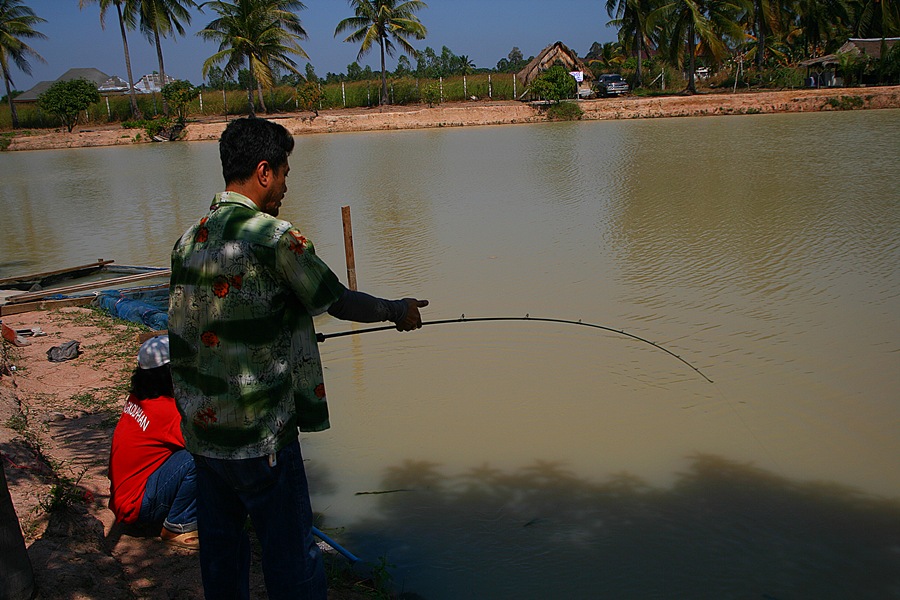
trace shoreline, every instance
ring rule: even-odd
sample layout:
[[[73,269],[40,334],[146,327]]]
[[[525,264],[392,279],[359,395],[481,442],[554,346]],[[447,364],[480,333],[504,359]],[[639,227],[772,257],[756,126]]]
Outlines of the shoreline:
[[[583,112],[581,120],[597,120],[752,114],[868,109],[900,108],[900,85],[862,88],[841,88],[709,93],[684,95],[598,99],[577,101]],[[403,130],[442,127],[482,126],[546,122],[546,115],[532,105],[516,101],[474,101],[446,103],[432,107],[422,105],[322,110],[318,116],[308,112],[284,113],[265,116],[281,123],[294,135],[325,133]],[[37,150],[124,145],[149,143],[143,131],[123,129],[119,123],[67,132],[61,130],[13,135],[7,151]],[[228,120],[218,116],[195,119],[188,122],[183,141],[216,141]]]

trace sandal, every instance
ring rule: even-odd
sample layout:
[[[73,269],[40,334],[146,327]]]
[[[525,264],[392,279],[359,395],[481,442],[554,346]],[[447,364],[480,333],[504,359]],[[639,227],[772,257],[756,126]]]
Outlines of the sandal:
[[[196,530],[188,532],[180,533],[173,532],[165,528],[163,528],[160,534],[161,539],[166,543],[184,548],[195,550],[199,550],[199,536]]]

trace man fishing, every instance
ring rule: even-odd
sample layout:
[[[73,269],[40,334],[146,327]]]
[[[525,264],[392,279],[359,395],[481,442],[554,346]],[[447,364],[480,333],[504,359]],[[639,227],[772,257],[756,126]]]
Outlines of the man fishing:
[[[324,381],[312,317],[326,311],[339,319],[363,322],[391,321],[400,332],[418,329],[423,324],[419,310],[429,302],[410,298],[390,301],[347,289],[325,263],[317,257],[312,242],[290,223],[276,218],[287,189],[288,159],[295,141],[284,127],[264,119],[238,119],[229,124],[218,141],[226,191],[217,194],[208,213],[185,232],[173,249],[168,327],[173,381],[186,447],[196,458],[201,571],[206,599],[248,598],[250,547],[244,526],[248,514],[262,548],[264,574],[269,598],[326,598],[326,583],[322,557],[312,535],[312,512],[297,430],[320,431],[329,427]]]

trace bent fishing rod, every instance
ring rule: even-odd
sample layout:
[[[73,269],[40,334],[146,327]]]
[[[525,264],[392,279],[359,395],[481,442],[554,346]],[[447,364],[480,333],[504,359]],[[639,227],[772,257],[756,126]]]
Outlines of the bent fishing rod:
[[[714,382],[695,366],[685,359],[659,344],[623,330],[602,325],[584,322],[580,320],[576,321],[554,318],[532,317],[528,314],[523,317],[485,317],[467,318],[464,313],[457,319],[449,319],[429,321],[423,321],[422,326],[433,325],[499,321],[532,321],[583,326],[606,331],[628,337],[650,345],[674,357],[692,369],[708,382]],[[396,330],[396,326],[389,325],[327,334],[320,333],[316,334],[317,341],[323,342],[328,339],[381,331]]]

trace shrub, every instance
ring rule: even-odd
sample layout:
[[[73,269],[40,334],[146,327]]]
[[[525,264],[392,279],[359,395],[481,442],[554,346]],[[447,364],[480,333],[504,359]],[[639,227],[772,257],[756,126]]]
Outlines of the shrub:
[[[152,140],[154,136],[159,135],[163,130],[168,129],[173,125],[172,119],[167,117],[157,117],[159,118],[126,121],[122,123],[123,128],[132,129],[143,129],[148,138]],[[135,139],[139,139],[137,135]]]
[[[433,81],[424,85],[422,92],[422,100],[425,102],[431,107],[441,102],[441,94],[439,85]]]
[[[66,81],[57,81],[38,97],[38,105],[41,109],[57,116],[70,133],[76,125],[79,112],[85,110],[92,104],[99,102],[100,98],[99,92],[94,84],[84,79],[75,79]]]
[[[163,98],[175,112],[179,123],[183,125],[186,119],[187,109],[190,103],[199,96],[200,90],[189,82],[184,80],[177,80],[163,86],[161,90],[161,94]]]
[[[322,93],[320,85],[316,82],[307,82],[297,87],[296,92],[297,107],[301,110],[314,112],[318,117],[318,107],[322,97]]]
[[[531,93],[538,97],[548,100],[552,102],[558,103],[564,98],[568,98],[573,96],[577,89],[577,84],[575,80],[563,66],[555,65],[548,69],[534,80],[530,87]]]
[[[552,120],[569,121],[580,119],[583,114],[582,108],[573,102],[559,102],[561,103],[551,105],[547,111],[548,118]]]

